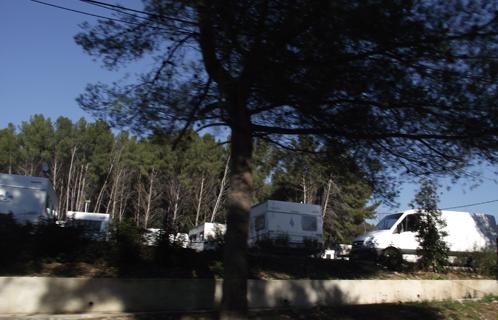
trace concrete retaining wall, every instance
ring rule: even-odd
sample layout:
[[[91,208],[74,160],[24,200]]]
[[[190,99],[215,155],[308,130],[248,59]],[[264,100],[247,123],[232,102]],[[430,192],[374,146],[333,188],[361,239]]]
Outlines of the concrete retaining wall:
[[[67,313],[92,312],[174,311],[189,310],[209,310],[217,307],[221,300],[221,281],[211,280],[179,279],[114,279],[84,278],[20,277],[0,277],[0,314]],[[248,296],[250,308],[307,307],[318,305],[361,304],[471,298],[478,298],[488,294],[498,295],[498,282],[493,280],[319,280],[248,280]]]

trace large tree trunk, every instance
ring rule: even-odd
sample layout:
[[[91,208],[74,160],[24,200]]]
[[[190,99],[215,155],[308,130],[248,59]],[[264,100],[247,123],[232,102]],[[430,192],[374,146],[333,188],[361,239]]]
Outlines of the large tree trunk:
[[[247,261],[247,243],[249,216],[251,206],[252,176],[250,163],[252,155],[252,137],[249,119],[245,113],[239,109],[232,125],[231,152],[230,189],[228,195],[228,202],[227,229],[225,237],[223,293],[221,319],[245,319],[247,315],[247,278],[248,274]]]

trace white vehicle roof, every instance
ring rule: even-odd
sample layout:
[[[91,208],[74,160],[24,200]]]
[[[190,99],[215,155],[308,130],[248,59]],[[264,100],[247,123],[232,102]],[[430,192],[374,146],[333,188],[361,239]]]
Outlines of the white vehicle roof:
[[[226,230],[226,226],[225,224],[217,223],[205,222],[191,229],[188,233],[189,235],[196,234],[201,232],[208,233],[213,233],[217,231],[224,233]]]
[[[26,176],[10,174],[4,174],[0,173],[0,185],[21,188],[25,188],[41,190],[45,190],[52,187],[51,183],[49,179],[44,177],[40,177]]]
[[[67,218],[78,220],[84,220],[105,221],[109,221],[110,219],[110,214],[100,213],[84,212],[72,211],[68,211],[67,214]]]
[[[319,205],[290,202],[273,200],[267,200],[252,207],[251,211],[255,212],[268,211],[283,213],[303,214],[321,216],[321,208]]]

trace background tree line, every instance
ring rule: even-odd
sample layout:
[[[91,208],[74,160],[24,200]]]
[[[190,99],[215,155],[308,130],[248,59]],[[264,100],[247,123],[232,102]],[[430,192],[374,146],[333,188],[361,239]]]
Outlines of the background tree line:
[[[89,211],[109,213],[114,221],[130,220],[140,228],[159,227],[166,224],[178,231],[185,231],[202,222],[225,222],[226,209],[225,202],[228,180],[230,155],[228,149],[209,133],[202,135],[190,131],[184,139],[178,140],[175,134],[153,133],[146,137],[132,136],[125,132],[114,133],[104,121],[88,122],[83,118],[75,122],[62,116],[54,121],[41,115],[35,115],[17,127],[12,124],[0,131],[0,172],[25,175],[43,176],[42,163],[50,165],[48,175],[59,196],[59,212],[61,219],[67,211],[83,211],[87,203]],[[254,203],[270,199],[321,204],[327,240],[332,243],[350,241],[352,237],[369,227],[365,220],[373,217],[375,205],[368,205],[372,193],[371,182],[346,153],[332,150],[308,137],[292,140],[292,146],[302,152],[296,152],[270,144],[261,139],[256,141],[254,151]]]

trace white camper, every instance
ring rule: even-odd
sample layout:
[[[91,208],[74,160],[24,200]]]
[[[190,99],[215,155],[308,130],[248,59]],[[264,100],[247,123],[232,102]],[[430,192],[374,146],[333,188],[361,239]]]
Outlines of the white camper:
[[[109,231],[110,218],[110,214],[98,213],[83,212],[73,211],[68,211],[66,217],[68,223],[73,224],[82,228],[87,236],[91,238],[98,239],[106,239]]]
[[[214,250],[218,247],[217,239],[224,236],[226,229],[226,225],[219,223],[202,223],[189,231],[188,235],[189,237],[189,247],[197,251]]]
[[[392,254],[401,255],[406,260],[413,262],[417,260],[416,251],[419,246],[416,229],[416,221],[418,218],[417,210],[410,210],[385,216],[377,225],[375,230],[371,231],[359,236],[353,240],[353,245],[351,253],[352,257],[387,256]],[[491,215],[479,213],[475,213],[451,211],[441,211],[441,217],[445,221],[446,225],[443,230],[448,234],[444,239],[449,247],[450,255],[457,255],[479,251],[494,247],[497,235],[495,218]]]
[[[252,207],[250,214],[250,226],[248,243],[250,247],[257,247],[261,246],[262,242],[271,242],[273,246],[282,246],[290,248],[304,248],[309,245],[319,250],[323,245],[323,222],[321,212],[321,208],[319,205],[288,202],[272,200],[268,200]]]
[[[20,223],[36,223],[43,219],[56,219],[58,208],[58,198],[54,189],[48,178],[16,175],[10,174],[0,174],[0,214],[12,214],[15,220]]]

